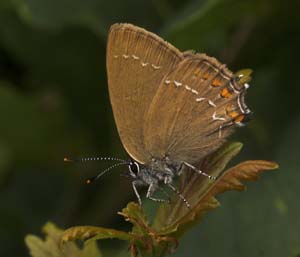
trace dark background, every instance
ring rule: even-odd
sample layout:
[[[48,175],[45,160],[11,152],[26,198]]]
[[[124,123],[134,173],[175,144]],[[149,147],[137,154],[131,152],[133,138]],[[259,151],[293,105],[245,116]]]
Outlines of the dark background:
[[[246,101],[254,112],[253,120],[244,128],[237,131],[231,139],[244,142],[243,151],[236,160],[264,159],[277,161],[281,166],[279,170],[266,173],[258,183],[248,184],[248,190],[243,193],[228,193],[221,197],[222,206],[207,215],[203,222],[187,234],[183,239],[178,250],[173,256],[210,256],[251,257],[255,256],[290,257],[300,256],[300,220],[299,216],[300,170],[300,120],[299,105],[300,83],[299,74],[300,18],[298,1],[262,0],[192,0],[188,1],[154,0],[150,1],[132,0],[71,0],[0,0],[0,256],[28,256],[23,237],[29,233],[40,234],[41,227],[50,220],[64,228],[74,225],[96,225],[121,229],[127,226],[116,213],[130,200],[135,200],[128,180],[119,176],[121,170],[116,169],[92,186],[85,185],[84,180],[107,167],[110,163],[89,163],[86,167],[79,164],[67,165],[62,162],[64,155],[79,156],[115,156],[127,158],[117,134],[108,97],[105,62],[105,47],[109,26],[116,22],[130,22],[159,34],[182,50],[194,49],[215,56],[235,71],[244,68],[253,68],[254,74]],[[100,242],[104,256],[127,256],[122,242]]]

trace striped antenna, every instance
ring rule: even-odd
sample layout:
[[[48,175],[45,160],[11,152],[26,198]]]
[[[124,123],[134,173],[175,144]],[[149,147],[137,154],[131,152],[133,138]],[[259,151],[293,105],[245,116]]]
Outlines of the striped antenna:
[[[103,175],[112,169],[118,166],[127,164],[130,162],[126,162],[126,161],[124,162],[115,164],[109,167],[101,172],[97,175],[86,180],[86,184],[90,184],[101,177]]]
[[[123,163],[128,161],[119,158],[111,157],[90,157],[76,158],[72,159],[68,157],[64,157],[64,162],[78,162],[85,163],[89,161],[117,161],[121,162]]]

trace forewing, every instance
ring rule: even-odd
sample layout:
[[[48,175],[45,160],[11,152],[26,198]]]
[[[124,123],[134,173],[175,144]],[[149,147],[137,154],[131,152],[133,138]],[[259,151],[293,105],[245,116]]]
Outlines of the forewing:
[[[172,71],[163,79],[151,104],[144,127],[145,143],[146,148],[153,157],[158,158],[163,158],[167,155],[171,160],[185,161],[190,163],[194,163],[219,147],[232,132],[235,124],[240,125],[246,115],[249,111],[243,101],[245,88],[241,88],[235,81],[235,76],[223,65],[214,58],[201,54],[195,55],[189,55]]]
[[[183,54],[177,49],[154,34],[143,29],[129,24],[116,24],[111,27],[108,40],[107,51],[107,70],[110,98],[117,127],[122,143],[130,156],[141,163],[145,163],[149,158],[149,153],[145,150],[143,134],[143,126],[145,113],[148,109],[163,77],[173,69],[183,58]]]

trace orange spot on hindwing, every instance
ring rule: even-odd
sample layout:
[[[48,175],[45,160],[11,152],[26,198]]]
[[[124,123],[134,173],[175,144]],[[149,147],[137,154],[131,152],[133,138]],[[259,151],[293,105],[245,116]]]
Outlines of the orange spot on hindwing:
[[[242,122],[244,120],[245,116],[246,115],[242,114],[234,118],[234,122],[237,123]]]
[[[222,86],[222,81],[218,79],[214,79],[212,82],[212,86],[217,87]]]
[[[227,106],[226,107],[226,112],[229,117],[232,118],[233,122],[235,123],[239,123],[245,120],[245,114],[242,114],[238,111],[236,111],[234,106],[233,105],[229,105]]]
[[[229,98],[232,94],[229,92],[228,88],[224,88],[223,90],[222,88],[221,95],[221,96],[225,98]]]
[[[239,113],[235,111],[231,111],[233,112],[228,113],[229,116],[234,119],[238,117],[239,115]]]

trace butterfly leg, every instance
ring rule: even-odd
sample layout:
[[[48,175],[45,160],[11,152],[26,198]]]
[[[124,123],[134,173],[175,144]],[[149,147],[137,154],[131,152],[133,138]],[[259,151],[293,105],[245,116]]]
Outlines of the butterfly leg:
[[[152,196],[156,189],[156,187],[154,183],[151,183],[148,188],[146,196],[148,199],[158,202],[168,202],[168,200],[155,198]]]
[[[190,208],[191,207],[189,203],[186,199],[180,192],[176,187],[171,184],[167,184],[170,189],[176,193],[179,197],[186,205],[189,210]]]
[[[185,165],[193,170],[199,174],[205,176],[209,178],[209,179],[216,180],[216,177],[210,175],[198,169],[192,165],[186,162],[183,162],[184,164]]]
[[[133,181],[132,184],[133,189],[136,196],[138,200],[140,207],[142,204],[141,198],[136,187],[137,185],[138,183],[139,185],[138,181]]]

